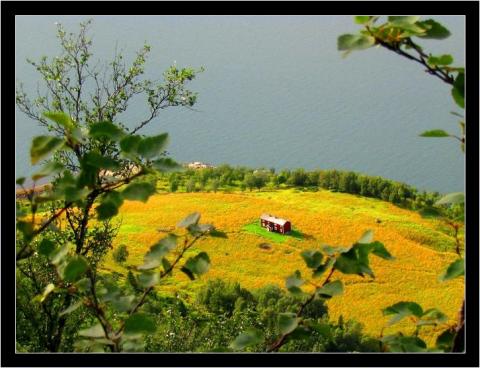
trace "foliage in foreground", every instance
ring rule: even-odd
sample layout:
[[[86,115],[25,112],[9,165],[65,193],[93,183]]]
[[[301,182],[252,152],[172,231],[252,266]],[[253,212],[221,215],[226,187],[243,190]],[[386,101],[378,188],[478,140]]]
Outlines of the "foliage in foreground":
[[[196,101],[196,94],[186,88],[187,83],[195,78],[197,71],[173,65],[164,72],[162,82],[142,78],[150,46],[144,44],[129,66],[121,53],[116,53],[112,62],[102,65],[92,61],[92,42],[87,33],[91,20],[80,24],[79,34],[67,33],[61,24],[57,25],[57,35],[61,51],[60,55],[49,60],[45,55],[38,62],[27,60],[40,75],[45,92],[33,99],[26,94],[21,83],[17,86],[16,103],[19,109],[49,133],[33,138],[30,153],[31,165],[43,164],[31,177],[34,186],[42,178],[53,177],[52,185],[43,193],[26,190],[29,212],[17,205],[16,259],[17,263],[17,322],[18,342],[32,351],[67,351],[72,349],[100,351],[106,347],[113,352],[137,350],[141,344],[143,334],[154,331],[152,318],[141,310],[146,298],[160,281],[178,268],[192,280],[209,270],[210,259],[204,251],[184,260],[184,254],[201,238],[209,234],[214,226],[199,223],[200,214],[194,212],[178,224],[177,228],[186,230],[180,234],[173,232],[154,244],[145,255],[144,262],[131,270],[136,287],[133,291],[125,290],[107,275],[97,272],[99,264],[112,244],[117,230],[110,223],[126,200],[145,202],[156,192],[155,184],[147,178],[147,174],[174,169],[178,165],[165,153],[169,134],[163,133],[148,137],[137,133],[153,121],[163,109],[177,106],[192,107]],[[126,111],[132,99],[144,96],[149,113],[143,120],[126,125],[118,121],[120,114]],[[117,252],[115,258],[121,263],[127,256],[126,252]],[[25,178],[18,178],[16,183],[24,189]],[[49,211],[38,211],[40,206],[48,206]],[[85,307],[82,315],[76,310]],[[89,326],[78,327],[89,321]]]
[[[379,16],[356,16],[354,21],[364,27],[357,35],[345,34],[338,37],[337,43],[339,51],[345,51],[345,55],[355,50],[363,50],[378,45],[399,55],[420,64],[426,68],[426,72],[452,86],[451,95],[456,105],[461,108],[465,109],[465,68],[451,66],[454,60],[453,56],[449,54],[437,55],[427,54],[423,48],[416,43],[416,39],[434,39],[441,40],[450,36],[450,31],[434,19],[420,20],[420,16],[389,16],[386,22],[378,25]],[[449,193],[435,203],[447,206],[442,211],[446,218],[446,223],[454,229],[457,243],[456,254],[461,258],[460,243],[458,236],[458,226],[447,217],[463,218],[464,193]],[[452,352],[463,352],[465,347],[465,299],[458,313],[458,322],[453,331],[448,330],[443,333],[451,337]],[[465,152],[466,133],[465,129],[466,125],[464,117],[456,112],[450,113],[463,119],[459,122],[460,136],[438,129],[429,130],[420,134],[421,137],[436,138],[451,137],[459,141],[461,150]],[[458,269],[456,275],[451,278],[463,275],[464,260],[460,259],[451,264],[441,277],[444,280],[449,279],[448,275],[452,269]],[[412,343],[418,345],[417,335],[405,337],[401,336],[398,340],[406,341],[410,349]],[[462,205],[459,211],[455,211],[454,207],[458,204]]]

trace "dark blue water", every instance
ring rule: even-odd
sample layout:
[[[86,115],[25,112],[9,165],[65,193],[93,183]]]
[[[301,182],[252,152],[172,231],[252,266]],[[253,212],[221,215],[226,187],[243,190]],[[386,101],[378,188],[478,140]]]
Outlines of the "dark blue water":
[[[147,64],[147,77],[158,78],[165,69],[174,62],[179,66],[206,67],[205,71],[190,86],[200,93],[196,111],[174,108],[165,111],[143,132],[147,134],[168,131],[171,137],[170,153],[179,161],[204,161],[209,163],[286,168],[334,168],[357,171],[402,181],[423,189],[447,192],[464,190],[464,158],[456,141],[449,139],[429,139],[417,137],[420,132],[436,128],[458,133],[457,118],[448,112],[458,110],[450,96],[450,86],[424,72],[422,66],[379,48],[353,53],[343,60],[336,48],[337,35],[358,30],[351,17],[314,16],[298,17],[275,16],[269,17],[150,17],[117,16],[113,17],[95,17],[91,30],[94,42],[95,58],[112,58],[116,44],[132,57],[146,40],[153,48]],[[75,31],[78,23],[87,17],[34,17],[16,16],[16,76],[33,93],[39,79],[34,70],[25,61],[26,56],[36,60],[42,55],[56,55],[59,50],[55,36],[55,22],[61,22],[68,30]],[[460,17],[436,17],[452,31],[452,37],[441,41],[427,40],[418,42],[434,54],[451,53],[460,65],[464,65],[464,19]],[[17,112],[16,125],[16,158],[17,176],[31,174],[28,155],[31,138],[43,132],[31,120]],[[123,121],[132,126],[146,116],[147,111],[140,101],[136,101],[122,117]]]

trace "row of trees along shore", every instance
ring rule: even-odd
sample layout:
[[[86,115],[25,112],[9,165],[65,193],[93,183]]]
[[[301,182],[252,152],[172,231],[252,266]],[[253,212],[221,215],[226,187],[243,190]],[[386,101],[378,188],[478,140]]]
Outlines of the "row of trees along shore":
[[[315,190],[322,189],[380,199],[413,210],[435,211],[434,204],[442,197],[439,192],[420,191],[410,185],[377,176],[371,176],[350,171],[333,170],[316,170],[308,171],[302,168],[291,170],[286,169],[278,172],[273,168],[268,169],[264,168],[256,169],[244,167],[234,167],[224,164],[214,168],[194,169],[187,169],[182,172],[158,173],[159,183],[164,183],[164,189],[172,192],[183,191],[188,192],[249,190],[272,190],[286,188],[296,188],[304,190]]]

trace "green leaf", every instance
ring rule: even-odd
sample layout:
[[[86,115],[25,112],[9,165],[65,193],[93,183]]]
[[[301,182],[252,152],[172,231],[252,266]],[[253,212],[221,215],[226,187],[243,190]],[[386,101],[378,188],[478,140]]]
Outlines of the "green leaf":
[[[51,292],[53,292],[55,288],[55,285],[51,283],[45,287],[45,288],[42,294],[37,297],[37,300],[41,303],[43,303]]]
[[[321,250],[326,254],[330,256],[334,255],[338,253],[342,253],[346,252],[351,248],[341,247],[334,247],[324,244],[326,245],[321,245]]]
[[[73,256],[68,262],[62,273],[63,280],[66,282],[73,282],[75,281],[86,272],[89,266],[85,258],[81,256]]]
[[[120,296],[118,295],[112,298],[111,298],[110,302],[113,308],[120,312],[127,312],[131,311],[134,306],[135,302],[135,296],[133,295],[128,295]]]
[[[62,111],[57,111],[55,112],[47,112],[43,113],[44,116],[49,119],[53,121],[67,129],[69,131],[73,129],[74,125],[72,120],[70,116]]]
[[[292,276],[287,277],[286,282],[286,288],[288,288],[292,286],[296,286],[298,287],[304,284],[304,282],[301,278],[301,274],[299,270],[296,270]]]
[[[188,269],[186,267],[182,267],[180,270],[188,276],[191,281],[195,280],[195,275]]]
[[[98,153],[93,151],[89,151],[83,158],[85,164],[95,168],[101,169],[114,170],[119,168],[120,166],[119,162],[107,156]]]
[[[87,139],[86,132],[80,127],[76,127],[71,131],[69,136],[70,136],[75,143],[79,144],[83,144],[87,143],[88,137]]]
[[[304,283],[304,282],[301,278],[301,274],[299,270],[296,270],[294,274],[286,278],[286,287],[289,292],[295,295],[298,295],[303,294],[302,290],[300,288]]]
[[[235,350],[242,350],[247,347],[256,345],[264,342],[264,337],[263,332],[258,329],[252,328],[247,328],[244,332],[237,336],[233,342],[231,343],[230,347]]]
[[[446,352],[451,352],[453,343],[455,336],[455,330],[453,329],[448,329],[450,330],[446,330],[436,338],[436,347]]]
[[[91,280],[88,278],[83,278],[74,283],[75,286],[79,292],[84,292],[91,289]]]
[[[97,215],[97,219],[101,221],[106,220],[118,214],[118,206],[111,202],[106,201],[106,202],[101,203],[96,209]]]
[[[444,39],[450,36],[450,34],[451,34],[449,30],[439,23],[432,19],[428,19],[428,20],[417,22],[419,23],[416,24],[428,30],[423,34],[421,36],[422,38],[429,39]]]
[[[17,185],[23,185],[26,179],[25,177],[21,177],[17,179],[16,182]]]
[[[404,34],[401,36],[408,36],[406,37],[415,36],[420,36],[426,32],[426,29],[422,27],[417,24],[401,21],[400,20],[395,22],[391,22],[390,25],[385,28],[385,30],[387,30],[394,29],[403,31]]]
[[[69,188],[65,188],[64,193],[66,202],[73,202],[86,198],[90,191],[86,188],[67,187]]]
[[[330,298],[336,295],[342,294],[343,292],[343,284],[340,280],[336,280],[328,283],[316,291],[316,293],[319,297],[326,298]]]
[[[393,315],[388,324],[390,326],[404,318],[410,316],[414,316],[418,318],[422,317],[423,313],[421,306],[414,302],[399,302],[382,310],[384,316]]]
[[[324,337],[328,339],[331,339],[332,335],[332,328],[333,326],[328,323],[314,321],[313,323],[309,323],[309,327],[317,332]]]
[[[38,253],[47,257],[52,253],[55,248],[55,246],[53,242],[51,240],[47,239],[42,239],[38,247]]]
[[[279,313],[278,318],[278,323],[279,329],[282,334],[288,334],[294,331],[297,327],[300,320],[295,313]]]
[[[182,270],[185,269],[189,271],[193,274],[199,276],[205,273],[209,270],[210,266],[210,260],[207,253],[205,252],[201,252],[195,256],[188,259],[184,266],[183,265]]]
[[[155,323],[152,317],[144,313],[135,313],[128,318],[125,322],[125,334],[129,335],[134,334],[153,333],[156,329]]]
[[[210,224],[192,224],[187,227],[187,229],[191,235],[196,236],[203,235],[201,234],[206,234],[214,230],[214,226]]]
[[[70,313],[74,311],[83,305],[83,301],[78,301],[59,313],[59,316],[62,316]]]
[[[393,335],[387,336],[381,339],[384,344],[388,346],[390,352],[423,352],[427,350],[425,342],[419,338],[414,336],[404,336],[399,334],[397,335]]]
[[[357,242],[358,243],[363,244],[367,244],[372,242],[373,240],[373,231],[371,230],[367,230],[361,237]]]
[[[459,107],[464,108],[464,73],[459,73],[456,78],[454,82],[452,92],[452,96]]]
[[[33,138],[32,145],[30,151],[31,163],[34,165],[40,160],[47,157],[55,151],[62,147],[65,143],[63,139],[51,136],[38,136]]]
[[[218,238],[222,238],[227,239],[228,237],[228,236],[225,232],[214,229],[209,232],[209,236]]]
[[[430,56],[427,61],[428,63],[429,64],[434,66],[437,65],[449,65],[453,63],[453,58],[452,56],[448,54],[445,54],[437,57],[435,56]]]
[[[322,265],[321,265],[313,271],[312,276],[313,278],[317,278],[323,275],[328,268],[334,264],[335,261],[332,257],[329,261]]]
[[[16,228],[22,233],[24,237],[27,242],[31,240],[33,237],[34,225],[30,222],[18,220],[16,224]]]
[[[61,171],[63,169],[63,165],[57,162],[53,161],[46,164],[38,171],[32,175],[32,179],[35,181]]]
[[[163,133],[163,134],[156,136],[146,138],[141,141],[138,146],[137,150],[139,154],[145,158],[150,159],[155,157],[162,153],[168,142],[168,133]]]
[[[105,220],[114,216],[118,214],[118,208],[122,205],[123,201],[122,195],[119,192],[113,191],[107,194],[103,199],[100,205],[96,207],[97,215],[97,220]]]
[[[96,185],[98,173],[99,173],[99,168],[92,166],[87,163],[87,156],[80,161],[81,170],[79,176],[78,174],[77,183],[79,188],[85,187],[92,188]]]
[[[163,172],[175,171],[181,168],[181,165],[180,165],[172,159],[170,158],[161,158],[152,162],[152,167],[156,170]]]
[[[387,20],[393,24],[403,24],[401,23],[413,24],[417,22],[420,18],[419,16],[389,16]]]
[[[429,325],[435,325],[445,323],[448,319],[448,317],[443,313],[437,309],[435,308],[431,308],[424,312],[421,318],[417,323],[418,326]]]
[[[354,19],[357,24],[363,24],[368,23],[372,16],[355,16]]]
[[[373,277],[375,276],[369,266],[369,254],[372,253],[375,255],[388,260],[394,259],[391,255],[385,248],[383,244],[379,242],[374,242],[369,244],[364,244],[356,243],[346,252],[340,254],[335,261],[334,268],[345,274],[357,274],[361,276],[367,274]]]
[[[308,340],[310,339],[312,335],[312,331],[308,328],[304,326],[300,325],[288,336],[288,341],[295,340]]]
[[[165,272],[169,271],[169,275],[171,275],[171,271],[170,269],[172,265],[171,264],[167,259],[167,258],[163,257],[161,262],[162,264],[162,268],[163,266],[164,272]]]
[[[132,157],[136,155],[138,150],[138,147],[142,139],[140,136],[136,135],[129,135],[121,139],[120,144],[120,148],[123,154],[124,153],[128,157]]]
[[[98,338],[105,337],[105,333],[101,324],[97,322],[97,324],[92,326],[89,328],[81,330],[78,332],[79,336],[87,337],[92,338]]]
[[[439,278],[440,281],[447,281],[464,275],[464,260],[462,259],[458,259],[449,265],[442,275]]]
[[[459,90],[460,93],[463,98],[464,96],[464,74],[463,72],[459,72],[454,82],[454,87]]]
[[[443,130],[437,129],[433,130],[426,131],[420,134],[421,137],[433,137],[437,138],[442,137],[450,137],[450,134],[449,134]]]
[[[305,262],[308,268],[318,268],[320,265],[323,258],[323,254],[321,252],[313,250],[306,250],[301,253],[301,255]]]
[[[463,193],[461,192],[457,192],[453,193],[450,193],[444,196],[436,202],[435,201],[435,205],[443,205],[460,204],[465,202],[465,197]]]
[[[50,256],[50,263],[51,263],[56,266],[60,264],[65,258],[70,251],[74,249],[74,245],[71,243],[67,243],[51,252],[49,258]]]
[[[101,138],[105,138],[116,141],[120,140],[121,138],[125,136],[125,132],[117,126],[111,122],[104,121],[106,122],[99,122],[91,125],[89,133],[89,136],[96,139]]]
[[[127,339],[129,335],[123,337],[126,341],[122,344],[122,351],[129,352],[144,352],[145,348],[145,342],[137,338],[138,335],[132,335],[133,339]]]
[[[364,250],[368,248],[361,248],[357,245],[354,245],[348,252],[342,253],[337,257],[335,261],[334,268],[345,274],[357,274],[363,276],[365,273],[373,277],[373,272],[369,267],[368,254]]]
[[[377,242],[369,243],[370,247],[371,253],[381,258],[388,260],[394,260],[395,258],[388,251],[383,244],[383,243],[376,241]]]
[[[463,108],[465,107],[464,102],[464,98],[461,94],[456,88],[452,88],[451,93],[453,98],[455,102],[459,107]]]
[[[362,35],[345,34],[338,37],[337,42],[337,48],[339,51],[350,50],[361,50],[366,49],[372,47],[375,43],[374,37]]]
[[[170,251],[175,248],[177,241],[177,236],[170,234],[168,236],[162,239],[157,243],[151,247],[149,251],[145,254],[144,259],[144,264],[136,268],[142,270],[152,269],[157,267],[161,265],[163,257]]]
[[[160,281],[160,276],[159,272],[145,271],[147,272],[141,272],[138,277],[138,283],[141,287],[145,289],[155,285],[159,283]]]
[[[195,224],[195,226],[198,222],[200,218],[200,213],[196,212],[190,214],[176,225],[179,228],[186,228],[191,225]]]
[[[97,293],[103,302],[114,302],[118,300],[122,295],[120,288],[116,285],[116,283],[111,280],[107,278],[108,279],[102,279],[100,285],[101,286],[97,286]]]
[[[134,200],[138,201],[147,202],[150,196],[156,193],[156,188],[154,184],[146,182],[138,182],[136,183],[132,183],[127,186],[121,193],[124,199],[130,200],[134,201]]]

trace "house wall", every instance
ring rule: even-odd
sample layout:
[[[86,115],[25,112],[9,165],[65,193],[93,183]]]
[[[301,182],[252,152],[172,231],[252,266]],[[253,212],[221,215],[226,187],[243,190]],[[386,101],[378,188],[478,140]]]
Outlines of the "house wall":
[[[273,226],[273,230],[277,232],[284,233],[291,231],[291,226],[290,222],[287,221],[283,226],[278,224],[261,219],[260,222],[262,227]]]

